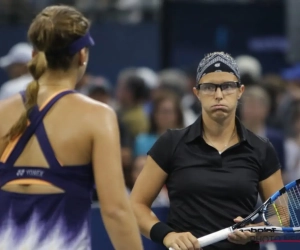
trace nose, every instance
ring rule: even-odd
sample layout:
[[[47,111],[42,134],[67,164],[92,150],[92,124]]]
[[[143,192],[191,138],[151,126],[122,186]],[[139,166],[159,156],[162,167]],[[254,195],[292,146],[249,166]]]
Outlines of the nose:
[[[221,88],[217,88],[215,92],[215,99],[219,101],[223,99],[223,94],[221,90]]]

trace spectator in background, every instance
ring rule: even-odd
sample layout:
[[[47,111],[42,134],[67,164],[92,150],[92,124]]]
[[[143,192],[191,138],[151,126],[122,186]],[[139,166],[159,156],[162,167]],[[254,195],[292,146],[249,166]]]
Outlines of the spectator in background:
[[[0,91],[0,100],[11,96],[21,91],[26,89],[27,85],[33,80],[32,76],[30,75],[27,67],[27,63],[31,60],[32,56],[32,48],[29,44],[25,43],[18,43],[12,47],[9,51],[7,55],[0,58],[0,67],[6,71],[10,80],[2,84]]]
[[[120,72],[118,79],[118,84],[120,85],[124,82],[130,77],[136,77],[136,76],[141,78],[144,80],[145,84],[149,91],[149,93],[145,98],[143,102],[144,109],[147,116],[150,114],[152,107],[152,100],[155,95],[158,85],[158,77],[156,72],[149,68],[145,67],[131,67],[125,69]]]
[[[141,67],[136,69],[136,75],[142,78],[145,82],[145,83],[149,90],[149,93],[148,100],[145,101],[144,108],[147,115],[149,116],[150,113],[152,109],[152,102],[154,95],[155,97],[155,92],[158,86],[158,78],[157,73],[152,70],[149,68],[143,67]]]
[[[197,85],[196,79],[197,75],[197,65],[194,66],[189,68],[185,71],[186,73],[188,85],[188,93],[183,97],[182,104],[183,106],[192,110],[197,117],[200,115],[201,111],[201,104],[196,96],[195,96],[193,92],[193,88]]]
[[[286,165],[286,170],[287,170],[283,176],[285,184],[286,183],[288,183],[298,178],[300,178],[300,101],[298,100],[299,101],[294,101],[292,106],[291,121],[291,131],[285,142]]]
[[[114,108],[114,105],[112,95],[112,88],[110,83],[106,78],[98,76],[96,77],[89,76],[86,83],[83,87],[82,89],[82,93],[89,96],[91,98],[98,101],[106,104]]]
[[[267,122],[268,125],[275,128],[281,129],[280,125],[280,121],[278,121],[277,113],[278,107],[282,101],[285,95],[286,91],[286,85],[282,78],[278,75],[274,74],[269,74],[262,77],[261,85],[265,88],[269,95],[271,100],[271,105]]]
[[[142,170],[146,162],[147,156],[140,156],[136,157],[133,163],[132,178],[133,183],[135,183],[135,182]],[[167,207],[169,206],[169,202],[168,193],[166,187],[164,186],[152,204],[152,207]],[[129,194],[131,190],[132,189],[128,189]]]
[[[277,115],[277,121],[279,122],[279,126],[283,129],[284,129],[285,135],[290,136],[290,133],[292,129],[290,120],[291,121],[293,106],[295,102],[300,100],[300,64],[299,64],[290,68],[283,70],[281,76],[285,82],[286,87],[286,91],[284,95],[281,99],[280,105],[278,106]]]
[[[241,55],[235,58],[235,59],[240,71],[241,79],[242,84],[246,86],[246,87],[249,86],[257,84],[261,79],[262,75],[262,67],[260,62],[255,57],[248,55]]]
[[[240,81],[246,88],[251,86],[256,85],[260,82],[262,75],[262,67],[260,62],[255,57],[248,55],[240,55],[235,58],[235,59],[240,71]],[[236,114],[240,119],[241,111],[239,105],[237,108]]]
[[[191,108],[184,105],[183,101],[186,96],[190,94],[188,82],[188,78],[184,72],[178,69],[166,69],[158,73],[159,85],[159,86],[156,92],[156,94],[158,94],[166,92],[166,93],[171,92],[175,94],[180,98],[182,106],[184,118],[184,127],[191,125],[192,123],[196,121],[197,117],[197,115],[193,112]]]
[[[136,68],[134,67],[129,67],[127,68],[126,68],[120,71],[118,77],[117,81],[117,85],[121,85],[125,83],[123,82],[126,82],[129,77],[133,77],[136,76]]]
[[[258,85],[256,86],[252,86],[245,88],[243,96],[241,100],[241,119],[245,127],[257,135],[263,137],[268,138],[273,145],[276,151],[283,171],[285,168],[284,137],[282,131],[269,127],[266,123],[270,108],[271,102],[269,95],[263,87]]]
[[[118,96],[122,95],[122,93],[118,93],[118,88],[120,91],[130,77],[134,77],[137,76],[136,69],[135,67],[129,67],[120,71],[118,76],[115,89],[116,105],[117,105],[116,110],[120,110],[121,109],[120,102],[117,101],[118,97]]]
[[[183,114],[181,106],[180,101],[176,95],[167,94],[163,94],[160,96],[155,98],[153,102],[153,108],[150,114],[150,128],[148,133],[139,134],[135,140],[134,151],[134,156],[142,156],[147,155],[147,153],[153,145],[160,135],[161,135],[168,129],[184,128]]]
[[[149,123],[148,118],[143,106],[145,102],[148,98],[149,90],[146,85],[144,80],[142,78],[135,75],[130,75],[118,82],[116,90],[116,97],[119,107],[118,113],[121,120],[124,124],[133,138],[135,138],[138,134],[147,132],[149,127]]]

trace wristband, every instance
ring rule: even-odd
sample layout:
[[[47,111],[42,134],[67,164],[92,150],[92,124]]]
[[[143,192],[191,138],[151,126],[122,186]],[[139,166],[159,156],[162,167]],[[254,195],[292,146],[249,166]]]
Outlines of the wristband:
[[[174,229],[170,227],[166,224],[161,222],[158,222],[151,228],[150,233],[150,237],[153,242],[159,243],[163,244],[163,241],[166,235],[171,232],[174,232]]]

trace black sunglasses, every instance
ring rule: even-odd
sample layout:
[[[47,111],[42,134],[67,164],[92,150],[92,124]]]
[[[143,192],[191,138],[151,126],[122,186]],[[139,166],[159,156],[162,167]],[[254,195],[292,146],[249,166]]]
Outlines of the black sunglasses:
[[[241,83],[239,82],[229,81],[231,82],[226,82],[219,84],[210,83],[206,83],[198,84],[196,87],[196,89],[201,90],[199,89],[204,89],[209,90],[215,92],[219,87],[221,91],[222,91],[226,90],[230,88],[237,88],[241,86]]]

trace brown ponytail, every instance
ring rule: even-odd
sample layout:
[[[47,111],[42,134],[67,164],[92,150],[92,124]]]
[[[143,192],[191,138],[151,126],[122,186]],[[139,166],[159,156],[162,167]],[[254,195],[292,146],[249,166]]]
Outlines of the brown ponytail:
[[[37,104],[37,100],[39,88],[38,79],[40,78],[47,68],[47,64],[45,56],[46,55],[42,52],[38,52],[38,54],[29,62],[28,66],[29,70],[32,75],[34,79],[27,87],[26,90],[26,101],[25,106],[26,110],[21,116],[18,121],[14,124],[6,136],[9,140],[13,140],[17,137],[23,133],[27,126],[27,123],[29,115],[32,110],[33,107]]]

